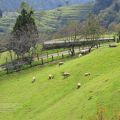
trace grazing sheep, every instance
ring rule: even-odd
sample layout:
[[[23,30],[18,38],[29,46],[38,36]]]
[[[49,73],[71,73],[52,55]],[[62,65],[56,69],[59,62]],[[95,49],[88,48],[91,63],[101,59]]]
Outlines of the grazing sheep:
[[[66,72],[63,72],[62,74],[64,78],[64,79],[70,76],[70,73]]]
[[[79,83],[77,83],[77,88],[78,90],[81,86],[81,84]]]
[[[36,79],[34,76],[32,79],[32,83],[33,83],[37,80]]]
[[[50,74],[48,78],[49,80],[54,79],[54,76]]]
[[[110,48],[115,47],[117,47],[117,44],[109,44],[109,46]]]
[[[79,54],[79,57],[82,57],[82,54]]]
[[[90,76],[92,74],[89,73],[85,73],[85,76]]]
[[[81,54],[84,55],[89,54],[91,52],[91,48],[87,48],[85,49],[80,51]]]
[[[59,67],[65,63],[63,62],[59,62]]]

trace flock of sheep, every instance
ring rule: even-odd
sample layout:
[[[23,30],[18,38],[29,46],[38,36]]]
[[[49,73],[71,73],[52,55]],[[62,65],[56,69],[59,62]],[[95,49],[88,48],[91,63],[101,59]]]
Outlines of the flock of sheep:
[[[62,72],[62,75],[64,79],[68,78],[71,74],[68,72]],[[52,80],[56,77],[54,75],[50,74],[49,73],[48,80]],[[32,83],[34,83],[36,81],[36,77],[33,77],[32,79]],[[81,83],[77,83],[77,88],[78,90],[81,86]],[[64,65],[64,62],[59,62],[58,66],[59,64],[59,68],[61,65]],[[85,73],[85,76],[90,76],[90,73]]]
[[[83,57],[82,56],[90,53],[91,52],[91,48],[87,48],[85,49],[80,51],[79,57]],[[70,76],[71,74],[68,72],[62,72],[62,75],[64,79]],[[54,75],[50,74],[48,77],[49,80],[51,80],[55,78]],[[118,46],[115,44],[109,44],[110,49],[111,48],[116,47]],[[65,64],[63,63],[65,62],[60,62],[58,63],[59,67]],[[34,83],[36,81],[36,77],[33,77],[32,79],[32,83]],[[78,90],[81,86],[81,83],[77,83],[77,88]],[[85,75],[86,77],[91,75],[91,73],[85,73]]]

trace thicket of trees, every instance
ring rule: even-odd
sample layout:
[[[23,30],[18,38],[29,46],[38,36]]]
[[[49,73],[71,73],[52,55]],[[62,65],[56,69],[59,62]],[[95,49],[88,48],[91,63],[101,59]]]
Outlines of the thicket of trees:
[[[89,14],[88,17],[88,19],[84,22],[83,23],[81,26],[81,28],[82,28],[80,32],[84,39],[85,38],[87,40],[93,41],[92,42],[92,43],[91,47],[96,45],[98,47],[99,46],[99,42],[97,41],[101,36],[102,35],[105,33],[105,29],[101,24],[98,16],[97,16],[93,14]]]
[[[96,46],[99,47],[99,42],[97,41],[101,36],[102,35],[105,33],[105,29],[101,24],[98,16],[95,15],[91,13],[87,16],[89,17],[86,19],[87,20],[81,23],[74,21],[72,21],[68,22],[68,24],[58,30],[55,35],[56,38],[62,38],[65,42],[66,40],[71,41],[78,41],[82,39],[84,39],[90,41],[91,41],[91,45],[90,47]],[[70,49],[72,55],[74,55],[74,47],[76,46],[72,45],[69,47],[71,47],[71,51]]]

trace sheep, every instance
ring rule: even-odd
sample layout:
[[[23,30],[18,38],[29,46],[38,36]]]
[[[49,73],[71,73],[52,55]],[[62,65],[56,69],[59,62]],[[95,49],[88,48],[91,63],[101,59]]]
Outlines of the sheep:
[[[48,78],[50,80],[54,79],[54,75],[52,75],[50,74]]]
[[[59,62],[59,67],[65,63],[63,62]]]
[[[37,80],[36,79],[34,76],[32,79],[32,83],[33,83]]]
[[[85,76],[90,76],[92,74],[89,73],[85,73]]]
[[[66,72],[63,72],[62,74],[64,78],[64,79],[70,76],[70,73]]]
[[[87,48],[85,49],[80,51],[81,54],[84,55],[85,55],[91,52],[91,48]]]
[[[77,88],[78,90],[81,86],[81,83],[77,83]]]
[[[81,55],[80,53],[78,57],[82,57],[82,53]]]
[[[117,47],[117,45],[115,44],[109,44],[109,46],[110,48],[115,47]]]

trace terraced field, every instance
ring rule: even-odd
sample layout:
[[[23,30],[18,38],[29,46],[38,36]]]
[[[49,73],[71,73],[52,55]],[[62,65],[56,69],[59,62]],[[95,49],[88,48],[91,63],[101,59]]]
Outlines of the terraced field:
[[[68,21],[75,20],[79,21],[84,19],[90,11],[92,7],[92,5],[73,5],[73,6],[57,8],[57,9],[46,11],[35,11],[35,17],[34,15],[38,29],[38,30],[42,31],[40,30],[47,32],[51,32],[55,31],[58,27],[60,27],[68,22]],[[4,16],[4,17],[0,19],[0,33],[3,32],[10,32],[12,29],[15,23],[16,19],[16,17],[19,15],[16,13],[10,13],[8,14],[6,15],[8,16]]]

